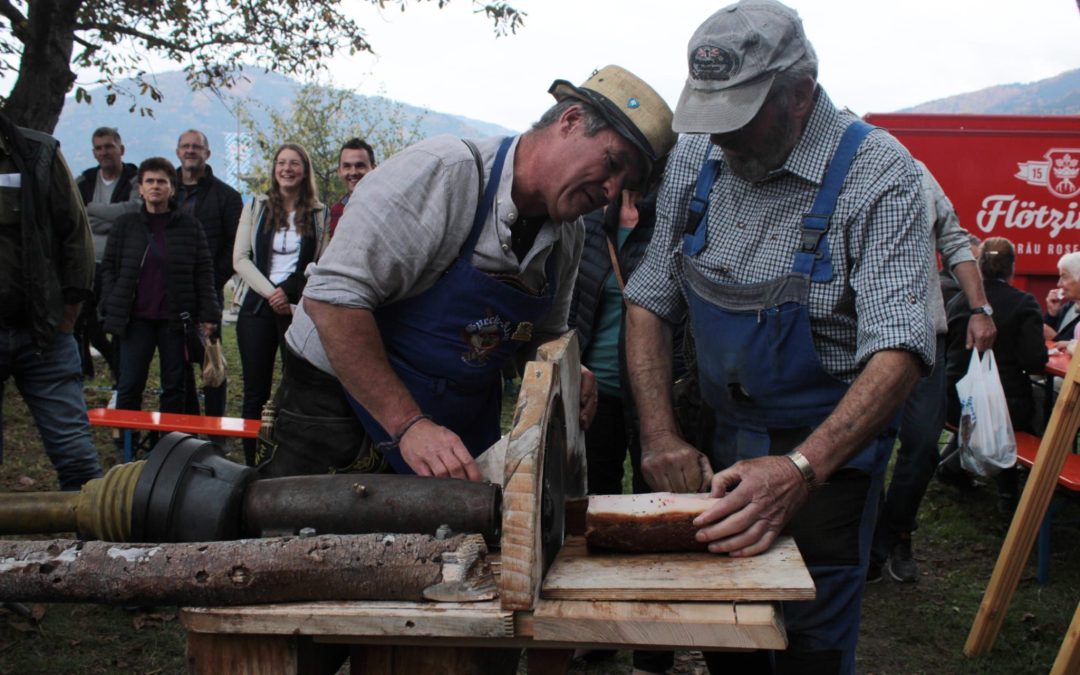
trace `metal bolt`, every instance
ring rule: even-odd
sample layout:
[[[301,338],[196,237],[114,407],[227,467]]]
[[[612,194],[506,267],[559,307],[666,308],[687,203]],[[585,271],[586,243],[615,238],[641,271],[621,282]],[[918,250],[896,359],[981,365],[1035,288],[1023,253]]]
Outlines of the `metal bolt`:
[[[444,540],[450,538],[453,534],[451,527],[447,524],[441,524],[437,529],[434,537],[438,540]]]
[[[315,536],[317,532],[315,528],[309,527],[302,527],[298,532],[298,536],[301,538],[309,538]]]
[[[358,483],[354,483],[353,488],[354,492],[361,498],[366,497],[367,490],[365,485]]]

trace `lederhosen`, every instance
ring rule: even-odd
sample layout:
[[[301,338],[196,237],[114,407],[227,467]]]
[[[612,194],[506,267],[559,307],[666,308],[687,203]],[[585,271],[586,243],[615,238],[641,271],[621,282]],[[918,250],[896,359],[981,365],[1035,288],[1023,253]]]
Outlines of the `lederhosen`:
[[[814,347],[808,305],[811,284],[831,281],[833,272],[828,236],[829,221],[854,154],[871,127],[857,121],[847,128],[835,152],[810,213],[802,218],[802,241],[790,272],[774,280],[750,284],[720,284],[709,280],[698,268],[697,256],[705,247],[709,235],[707,219],[709,196],[722,160],[707,158],[697,180],[683,246],[686,293],[693,330],[698,339],[698,366],[703,398],[715,410],[716,430],[710,456],[716,468],[725,468],[740,460],[786,453],[803,441],[834,409],[850,386],[825,371]],[[836,672],[853,672],[862,592],[881,483],[896,429],[891,429],[869,444],[815,492],[786,529],[794,535],[817,587],[817,600],[783,603],[791,650],[819,653],[814,657],[836,664]]]

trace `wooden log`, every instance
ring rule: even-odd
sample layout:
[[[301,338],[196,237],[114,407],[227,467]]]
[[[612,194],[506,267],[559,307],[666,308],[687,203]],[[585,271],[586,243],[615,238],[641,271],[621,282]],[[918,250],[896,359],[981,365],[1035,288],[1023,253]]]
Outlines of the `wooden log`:
[[[579,424],[581,368],[580,349],[576,331],[569,331],[558,338],[545,343],[538,348],[536,357],[538,361],[548,362],[556,365],[558,372],[558,388],[561,395],[566,421],[566,448],[565,481],[566,497],[571,498],[584,497],[587,493],[587,481],[585,435]]]
[[[1004,620],[1005,615],[1035,541],[1041,523],[1054,492],[1058,478],[1067,455],[1072,450],[1080,423],[1080,358],[1073,358],[1060,392],[1031,471],[963,650],[967,656],[979,656],[987,654],[993,646]]]
[[[491,599],[495,594],[494,578],[486,559],[486,547],[479,535],[461,535],[442,540],[419,534],[393,535],[371,534],[257,539],[220,542],[153,544],[63,541],[0,541],[0,599],[11,601],[215,606],[298,601],[368,599],[395,600],[445,599],[449,595],[456,601]]]

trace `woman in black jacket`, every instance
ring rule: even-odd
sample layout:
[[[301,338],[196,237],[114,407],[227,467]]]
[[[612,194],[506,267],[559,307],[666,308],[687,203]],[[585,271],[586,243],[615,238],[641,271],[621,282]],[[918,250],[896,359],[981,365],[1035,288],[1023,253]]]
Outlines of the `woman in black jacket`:
[[[1014,430],[1035,434],[1035,406],[1030,375],[1041,373],[1049,358],[1043,335],[1042,313],[1035,297],[1010,285],[1015,265],[1015,251],[1010,241],[999,236],[983,241],[979,258],[979,264],[986,296],[993,311],[992,317],[997,331],[993,351]],[[959,422],[960,406],[955,385],[966,374],[972,352],[966,346],[967,325],[971,312],[966,297],[961,292],[947,306],[948,325],[946,375],[948,382],[948,419],[954,424]],[[1009,512],[1015,505],[1017,497],[1016,468],[1003,471],[998,475],[999,507]]]
[[[144,203],[142,211],[118,217],[109,235],[102,264],[102,306],[105,330],[117,336],[120,352],[120,373],[117,396],[117,408],[140,410],[148,372],[155,350],[159,353],[161,387],[160,410],[164,412],[184,412],[185,332],[194,331],[209,332],[220,319],[220,310],[215,289],[213,264],[203,231],[198,221],[174,208],[173,197],[176,193],[177,175],[171,162],[155,156],[141,163],[137,176],[138,188]]]

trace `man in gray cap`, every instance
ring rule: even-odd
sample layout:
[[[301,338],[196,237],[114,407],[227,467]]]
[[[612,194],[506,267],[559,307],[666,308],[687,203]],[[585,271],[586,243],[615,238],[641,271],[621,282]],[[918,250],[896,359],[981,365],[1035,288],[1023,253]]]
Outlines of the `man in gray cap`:
[[[273,476],[347,469],[372,471],[388,463],[396,472],[481,479],[474,457],[498,439],[502,364],[521,349],[566,330],[570,298],[584,239],[580,216],[610,202],[625,187],[641,185],[674,143],[669,107],[645,82],[618,66],[607,66],[578,87],[559,79],[549,89],[558,102],[523,136],[468,142],[447,136],[426,140],[388,159],[359,183],[324,256],[311,268],[303,299],[287,335],[288,349],[273,436],[262,455],[262,475]],[[595,405],[594,389],[582,402]]]
[[[911,157],[892,137],[837,109],[816,82],[817,60],[796,12],[773,0],[746,0],[717,12],[698,28],[689,43],[689,76],[674,116],[674,130],[685,134],[672,152],[659,198],[656,232],[646,258],[627,287],[629,368],[641,418],[642,468],[653,489],[683,492],[710,491],[721,500],[694,522],[711,551],[745,557],[765,551],[781,533],[793,535],[816,583],[814,601],[783,603],[790,646],[786,652],[709,655],[711,672],[727,672],[852,673],[871,534],[885,466],[894,441],[896,408],[934,357],[934,335],[926,312],[928,237],[918,172]],[[716,430],[711,448],[694,448],[680,438],[669,397],[671,327],[688,315],[697,343],[698,372],[703,398],[715,411]]]

